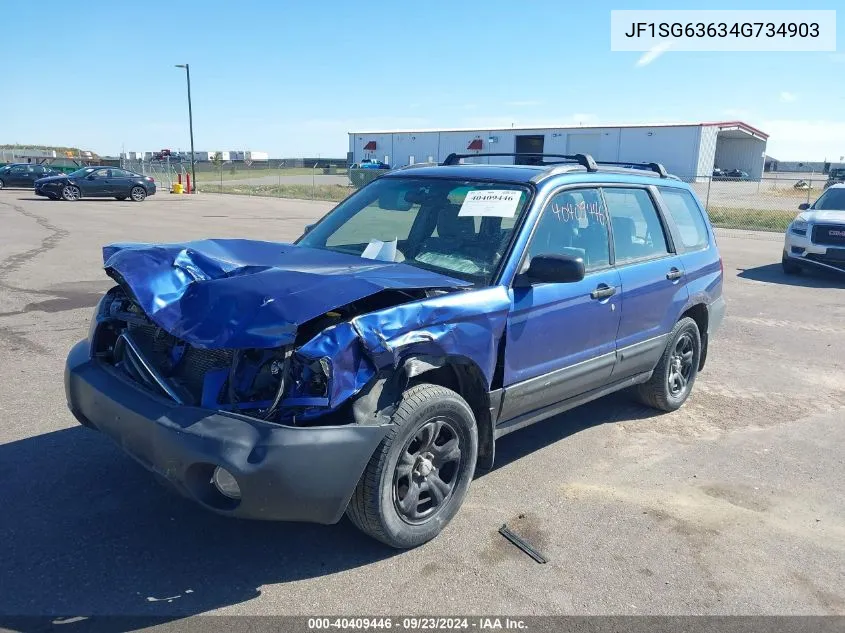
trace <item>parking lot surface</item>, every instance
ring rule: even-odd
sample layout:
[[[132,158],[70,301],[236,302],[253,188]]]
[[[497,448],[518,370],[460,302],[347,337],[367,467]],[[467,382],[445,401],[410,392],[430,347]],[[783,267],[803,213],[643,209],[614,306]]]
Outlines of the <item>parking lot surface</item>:
[[[142,203],[91,200],[69,203],[40,200],[24,190],[0,191],[0,587],[0,627],[10,615],[142,614],[179,618],[210,612],[221,614],[845,614],[845,279],[826,276],[784,277],[780,270],[781,235],[719,230],[718,241],[724,257],[728,314],[688,403],[678,413],[656,414],[620,393],[503,438],[497,445],[497,468],[477,477],[458,516],[437,539],[413,551],[395,552],[361,535],[347,522],[325,526],[239,521],[215,516],[168,492],[105,437],[78,425],[66,408],[61,374],[67,350],[86,333],[94,304],[111,283],[101,270],[101,245],[116,241],[178,241],[209,236],[289,240],[331,207],[328,203],[217,195],[175,196],[162,193]],[[550,559],[540,566],[496,533],[504,522]]]

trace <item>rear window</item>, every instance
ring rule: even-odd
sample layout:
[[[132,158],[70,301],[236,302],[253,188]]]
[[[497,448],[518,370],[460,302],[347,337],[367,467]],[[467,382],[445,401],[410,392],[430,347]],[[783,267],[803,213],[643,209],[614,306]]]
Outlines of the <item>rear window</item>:
[[[686,250],[693,250],[703,248],[708,244],[708,237],[706,225],[699,208],[691,192],[681,189],[659,187],[663,200],[679,231],[682,244]]]

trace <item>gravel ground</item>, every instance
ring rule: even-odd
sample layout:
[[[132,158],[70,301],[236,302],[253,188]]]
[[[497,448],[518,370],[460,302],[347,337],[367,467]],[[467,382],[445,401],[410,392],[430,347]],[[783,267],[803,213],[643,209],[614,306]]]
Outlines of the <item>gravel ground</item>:
[[[177,619],[203,613],[235,614],[845,614],[845,429],[845,279],[832,277],[783,277],[779,267],[781,237],[775,234],[718,231],[725,265],[728,314],[689,402],[677,413],[658,415],[617,394],[506,437],[498,444],[496,469],[476,478],[462,511],[438,539],[411,552],[393,552],[357,533],[347,521],[331,526],[247,522],[216,517],[167,492],[105,437],[78,426],[66,408],[62,382],[63,361],[71,345],[86,334],[93,304],[110,283],[101,270],[100,246],[111,241],[175,241],[216,235],[288,240],[330,207],[324,203],[233,196],[160,194],[141,204],[112,201],[53,202],[34,198],[28,191],[0,191],[0,554],[0,625],[14,627],[11,615],[139,614]],[[540,549],[550,562],[539,566],[496,533],[504,522]]]

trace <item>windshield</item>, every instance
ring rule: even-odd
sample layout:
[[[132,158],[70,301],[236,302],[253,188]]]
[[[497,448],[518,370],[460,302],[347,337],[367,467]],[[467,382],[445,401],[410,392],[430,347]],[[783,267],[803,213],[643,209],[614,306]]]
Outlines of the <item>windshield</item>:
[[[378,179],[343,202],[297,242],[301,245],[353,254],[368,258],[405,263],[482,285],[489,284],[511,240],[513,231],[530,198],[530,190],[522,185],[426,178],[397,178]]]
[[[813,210],[845,210],[845,188],[839,187],[827,189],[824,193],[816,202],[813,206]]]
[[[97,169],[93,167],[86,167],[73,172],[67,175],[70,177],[80,178],[86,176]]]

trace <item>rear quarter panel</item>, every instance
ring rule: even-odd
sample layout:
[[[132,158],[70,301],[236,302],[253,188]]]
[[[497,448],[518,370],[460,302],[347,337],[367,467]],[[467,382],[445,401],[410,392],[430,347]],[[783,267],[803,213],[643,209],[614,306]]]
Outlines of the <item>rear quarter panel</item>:
[[[722,295],[723,279],[719,254],[715,244],[711,243],[707,249],[683,254],[681,258],[685,268],[687,285],[689,292],[688,307],[701,303],[709,304]]]

